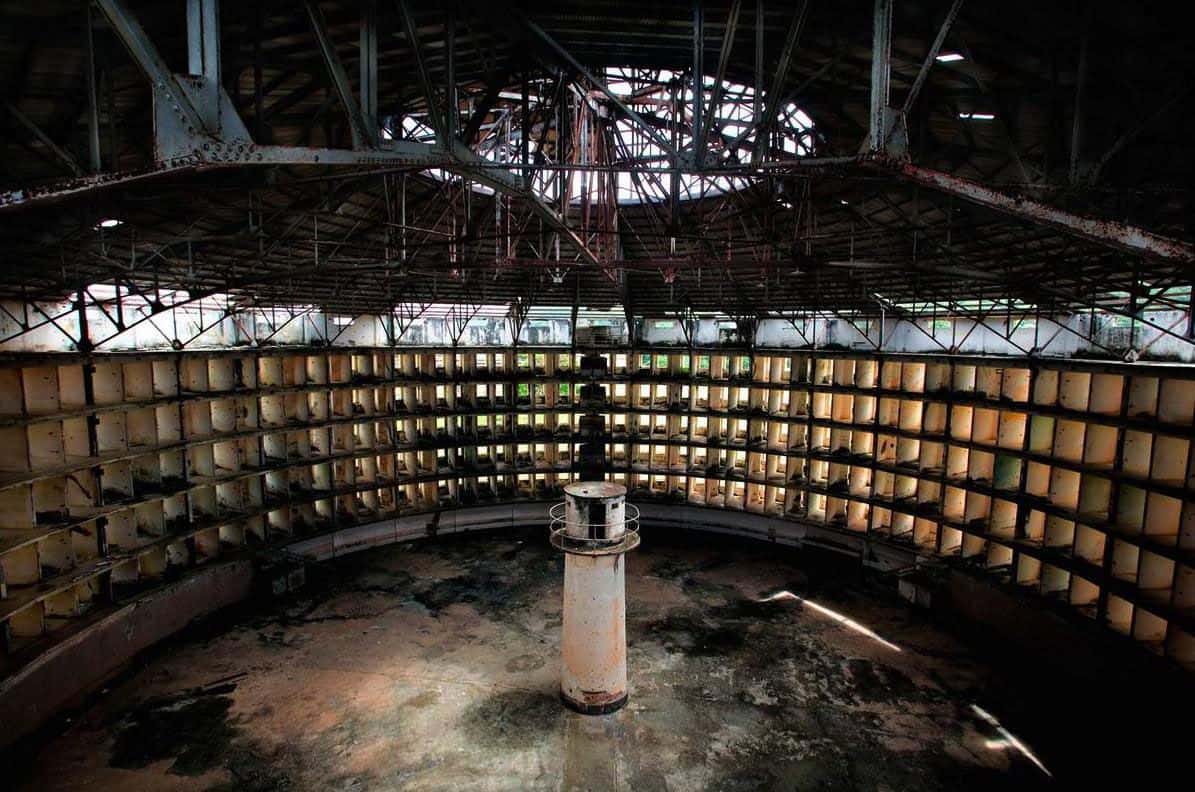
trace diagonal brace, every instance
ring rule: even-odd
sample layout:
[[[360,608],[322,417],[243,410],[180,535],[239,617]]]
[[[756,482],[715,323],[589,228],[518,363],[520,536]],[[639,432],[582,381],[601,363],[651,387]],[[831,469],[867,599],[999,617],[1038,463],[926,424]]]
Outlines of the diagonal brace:
[[[331,38],[323,15],[316,0],[305,0],[304,4],[322,57],[339,99],[349,118],[354,148],[377,148],[377,130],[369,125],[355,96],[346,71],[336,51],[335,44]]]

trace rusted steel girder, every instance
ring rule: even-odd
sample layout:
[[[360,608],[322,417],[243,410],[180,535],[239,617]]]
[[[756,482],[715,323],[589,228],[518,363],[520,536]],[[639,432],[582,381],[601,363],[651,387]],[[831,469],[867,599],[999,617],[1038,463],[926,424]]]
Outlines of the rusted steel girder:
[[[1122,222],[1085,217],[1036,201],[1007,194],[975,182],[908,162],[886,157],[875,157],[862,160],[865,165],[893,174],[904,180],[959,197],[965,200],[1032,223],[1052,227],[1070,235],[1105,246],[1159,261],[1188,266],[1195,264],[1195,245],[1189,242],[1160,235]]]
[[[30,206],[77,198],[92,191],[122,186],[163,176],[193,171],[200,163],[198,158],[181,158],[141,170],[97,174],[57,181],[49,184],[5,191],[0,191],[0,211],[23,208]]]

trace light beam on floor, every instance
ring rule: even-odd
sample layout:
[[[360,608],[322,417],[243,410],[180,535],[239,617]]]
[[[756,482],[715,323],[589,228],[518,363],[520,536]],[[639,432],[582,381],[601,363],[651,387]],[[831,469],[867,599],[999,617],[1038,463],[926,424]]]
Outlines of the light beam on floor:
[[[903,651],[900,647],[886,640],[869,628],[844,615],[811,600],[806,599],[787,590],[783,590],[756,601],[761,602],[769,602],[785,600],[795,600],[823,615],[828,617],[851,630],[874,640],[889,649],[899,652]]]
[[[977,716],[994,728],[1001,737],[997,740],[988,740],[984,746],[992,750],[1003,750],[1008,747],[1014,748],[1049,777],[1053,777],[1051,773],[1034,753],[1022,742],[1004,727],[1000,723],[993,715],[976,704],[972,704],[971,709]]]

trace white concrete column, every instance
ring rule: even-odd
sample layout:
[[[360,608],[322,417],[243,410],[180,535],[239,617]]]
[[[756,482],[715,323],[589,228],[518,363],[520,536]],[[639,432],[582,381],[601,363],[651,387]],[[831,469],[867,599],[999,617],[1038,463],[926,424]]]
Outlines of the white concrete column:
[[[615,711],[627,701],[626,637],[625,630],[625,553],[638,544],[637,527],[633,522],[629,531],[624,487],[604,482],[579,482],[566,487],[564,508],[554,510],[553,543],[566,553],[562,614],[562,666],[561,693],[563,702],[572,709],[585,714],[602,714]]]

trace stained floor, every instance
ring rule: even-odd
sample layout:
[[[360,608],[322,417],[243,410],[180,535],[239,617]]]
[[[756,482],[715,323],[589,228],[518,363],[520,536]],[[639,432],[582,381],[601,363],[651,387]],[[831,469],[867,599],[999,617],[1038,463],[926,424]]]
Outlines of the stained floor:
[[[303,594],[197,627],[140,665],[41,748],[24,788],[130,790],[613,789],[655,790],[840,789],[877,790],[1032,789],[1049,782],[1029,744],[1006,730],[992,691],[999,675],[968,648],[899,603],[865,588],[854,569],[757,544],[650,534],[627,561],[630,704],[614,716],[585,717],[563,710],[557,698],[562,561],[540,532],[444,539],[379,549],[320,565]]]

